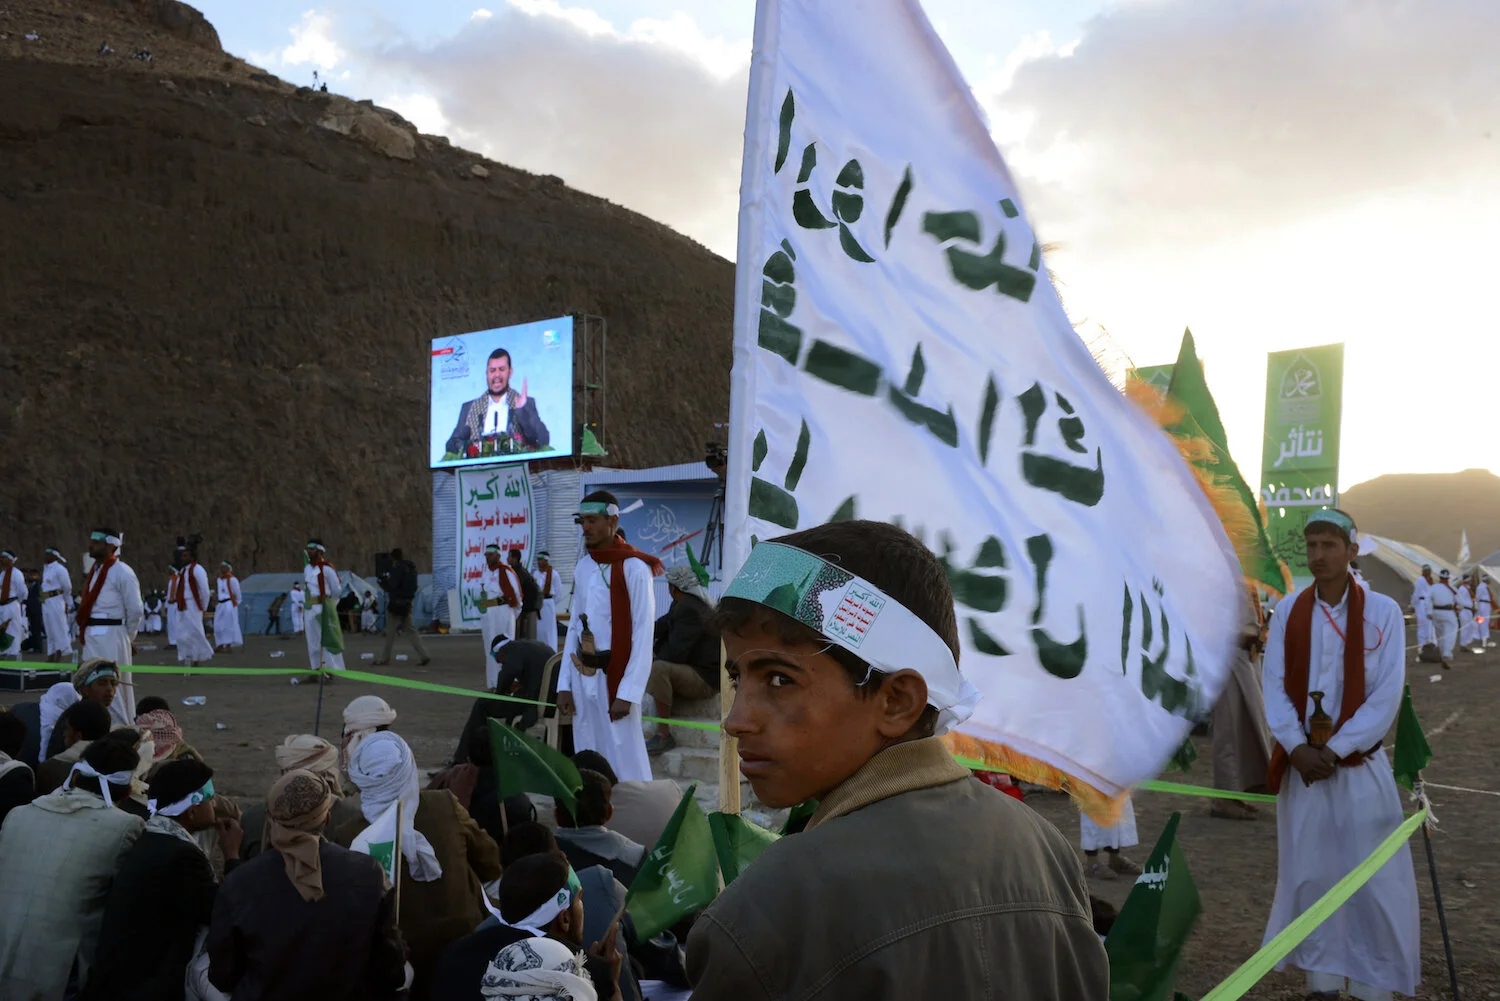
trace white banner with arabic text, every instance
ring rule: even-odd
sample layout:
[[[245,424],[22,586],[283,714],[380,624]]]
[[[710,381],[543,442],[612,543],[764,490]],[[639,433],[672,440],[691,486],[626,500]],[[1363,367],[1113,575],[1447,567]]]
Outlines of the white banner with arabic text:
[[[1081,799],[1111,797],[1156,774],[1222,690],[1244,602],[1237,563],[1216,517],[1170,439],[1114,388],[1072,328],[1050,283],[1018,193],[967,87],[915,0],[760,0],[757,15],[740,216],[725,572],[738,568],[753,542],[848,516],[896,522],[919,536],[946,564],[958,605],[963,671],[985,695],[961,734],[984,741],[991,762],[1011,762],[1043,779],[1059,771],[1092,787]]]
[[[505,551],[519,548],[524,566],[530,566],[532,543],[532,501],[529,474],[525,463],[474,469],[461,468],[457,472],[459,607],[456,612],[450,611],[455,625],[475,629],[480,627],[481,613],[478,603],[486,578],[485,547],[493,543]],[[495,586],[491,582],[488,597],[494,597]]]

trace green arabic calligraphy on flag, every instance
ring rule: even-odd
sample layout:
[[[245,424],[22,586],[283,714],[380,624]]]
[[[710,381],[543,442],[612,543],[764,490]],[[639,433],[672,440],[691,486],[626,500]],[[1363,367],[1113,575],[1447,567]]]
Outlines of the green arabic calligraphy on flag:
[[[1043,267],[1041,245],[1022,211],[1021,199],[962,78],[914,0],[877,0],[853,15],[840,5],[801,0],[762,0],[758,7],[741,192],[725,571],[737,569],[754,542],[840,518],[892,521],[919,536],[946,566],[957,602],[965,673],[987,696],[949,747],[1010,773],[1072,790],[1086,808],[1108,814],[1111,800],[1158,771],[1221,691],[1241,609],[1240,572],[1217,519],[1171,440],[1112,386],[1069,324]]]

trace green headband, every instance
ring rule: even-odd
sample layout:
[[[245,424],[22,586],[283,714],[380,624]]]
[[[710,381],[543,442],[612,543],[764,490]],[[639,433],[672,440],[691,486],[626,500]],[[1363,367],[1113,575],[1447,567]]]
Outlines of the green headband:
[[[1347,514],[1335,509],[1325,508],[1313,512],[1307,519],[1304,529],[1318,523],[1330,524],[1341,530],[1350,542],[1356,541],[1357,535],[1355,523]]]
[[[582,501],[579,506],[579,514],[586,515],[618,516],[620,512],[618,505],[600,501]]]

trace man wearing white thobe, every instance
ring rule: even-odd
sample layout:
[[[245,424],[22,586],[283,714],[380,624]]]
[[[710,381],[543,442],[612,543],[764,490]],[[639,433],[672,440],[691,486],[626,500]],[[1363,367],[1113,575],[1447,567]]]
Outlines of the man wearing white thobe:
[[[13,551],[4,548],[0,553],[0,636],[0,658],[20,659],[20,650],[22,642],[26,637],[25,601],[28,593],[24,576],[15,563],[16,558]]]
[[[177,587],[177,600],[174,606],[177,610],[177,656],[180,663],[195,666],[212,659],[214,649],[207,639],[204,623],[204,616],[208,610],[211,596],[207,571],[198,563],[196,551],[184,547],[179,549],[180,570]]]
[[[233,646],[243,646],[244,642],[239,615],[239,608],[242,597],[240,583],[234,575],[232,565],[225,560],[221,565],[220,574],[216,581],[215,634],[214,641],[219,652],[229,652]]]
[[[294,584],[290,594],[292,628],[294,632],[304,632],[304,618],[305,594],[301,582]]]
[[[1411,603],[1413,607],[1417,630],[1417,644],[1419,653],[1427,644],[1435,642],[1435,634],[1432,617],[1432,569],[1430,565],[1424,565],[1420,576],[1414,586]]]
[[[1456,588],[1456,605],[1459,621],[1458,646],[1471,649],[1475,641],[1475,600],[1468,581],[1461,579]]]
[[[1493,593],[1487,580],[1480,578],[1475,594],[1476,604],[1476,639],[1482,647],[1491,647],[1495,645],[1491,640],[1491,621],[1495,608],[1495,603]]]
[[[177,567],[172,566],[168,568],[169,576],[166,601],[166,620],[167,642],[168,647],[175,648],[177,643],[178,627],[177,589],[181,581],[180,573]]]
[[[67,568],[65,559],[56,547],[48,547],[45,551],[45,562],[42,573],[41,588],[43,628],[48,662],[59,662],[65,656],[71,657],[73,647],[72,636],[72,623],[69,613],[72,603],[71,579]]]
[[[493,657],[494,642],[499,636],[511,641],[516,638],[517,619],[521,608],[522,591],[519,576],[504,558],[500,546],[492,543],[485,548],[486,570],[482,579],[479,605],[481,612],[481,629],[486,675],[486,687],[493,688],[500,672],[500,666]]]
[[[1354,584],[1346,567],[1357,550],[1353,520],[1339,510],[1314,512],[1306,525],[1307,560],[1315,585],[1288,597],[1273,620],[1266,649],[1263,686],[1267,718],[1284,768],[1278,798],[1278,883],[1264,942],[1272,939],[1374,851],[1404,820],[1400,795],[1382,740],[1398,714],[1405,680],[1404,619],[1394,600]],[[1304,970],[1314,997],[1338,998],[1347,977],[1350,995],[1361,1001],[1389,1001],[1393,992],[1412,995],[1420,979],[1419,912],[1410,848],[1404,842],[1394,856],[1349,900],[1293,950],[1277,969],[1290,965]],[[1352,638],[1363,645],[1364,699],[1344,718],[1345,637],[1350,635],[1350,605],[1357,597],[1363,601],[1362,623]],[[1313,746],[1303,722],[1314,715],[1313,690],[1323,693],[1323,710],[1335,719],[1336,728],[1324,747]],[[1306,691],[1305,705],[1295,706],[1288,689]],[[1299,648],[1308,660],[1299,672],[1295,652]]]
[[[542,602],[538,620],[537,639],[553,650],[557,650],[557,616],[555,600],[558,580],[555,570],[550,563],[549,553],[542,551],[537,554],[537,579],[541,594]]]
[[[1451,660],[1458,634],[1459,623],[1457,613],[1458,594],[1450,581],[1450,573],[1446,568],[1439,572],[1439,581],[1432,587],[1431,597],[1432,619],[1443,666],[1451,669]]]
[[[311,669],[317,671],[325,668],[337,671],[345,670],[342,648],[342,636],[337,607],[341,587],[337,571],[325,558],[326,548],[317,538],[308,542],[306,549],[308,562],[304,569],[305,600],[304,627]],[[339,649],[330,648],[325,642],[324,629],[326,619],[330,633],[339,631]]]
[[[621,781],[650,781],[652,776],[641,723],[641,702],[653,663],[655,609],[653,576],[660,571],[660,563],[616,538],[619,511],[617,499],[603,490],[585,496],[578,515],[587,551],[577,565],[574,578],[574,594],[558,684],[559,714],[573,714],[574,749],[594,749],[605,756]],[[609,692],[607,655],[627,641],[630,653],[612,700]],[[626,587],[631,619],[616,632],[611,599],[616,584]],[[583,640],[585,617],[596,653],[589,654]],[[615,567],[623,573],[617,582]]]
[[[133,724],[136,703],[131,675],[126,669],[133,661],[133,645],[143,617],[143,607],[138,577],[132,568],[118,558],[121,537],[110,529],[98,529],[91,533],[88,551],[94,562],[83,581],[78,616],[82,637],[81,659],[102,658],[115,663],[119,669],[119,686],[109,711],[116,725]]]

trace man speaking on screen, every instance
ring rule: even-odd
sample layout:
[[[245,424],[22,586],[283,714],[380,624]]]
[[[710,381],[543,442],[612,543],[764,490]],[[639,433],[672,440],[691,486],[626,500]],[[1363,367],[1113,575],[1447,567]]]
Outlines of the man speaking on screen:
[[[538,414],[536,400],[528,396],[525,380],[519,393],[510,386],[513,371],[511,356],[505,348],[497,348],[488,358],[486,369],[487,392],[477,399],[464,403],[459,414],[457,424],[446,445],[446,453],[462,457],[542,450],[550,447],[550,433]],[[493,443],[494,448],[484,448],[485,443]]]

